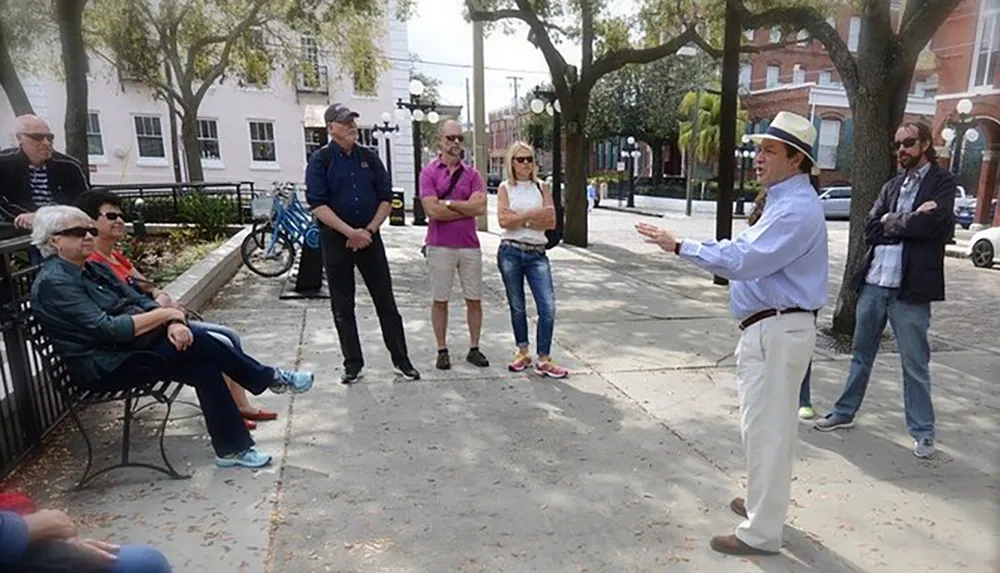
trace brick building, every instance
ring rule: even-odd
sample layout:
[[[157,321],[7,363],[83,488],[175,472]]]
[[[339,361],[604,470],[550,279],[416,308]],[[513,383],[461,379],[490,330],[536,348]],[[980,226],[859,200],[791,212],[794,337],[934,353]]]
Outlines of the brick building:
[[[798,37],[804,40],[776,50],[759,53],[741,66],[740,87],[744,105],[750,116],[749,131],[762,132],[779,111],[789,111],[812,119],[819,133],[815,156],[821,170],[820,187],[838,184],[850,184],[850,168],[852,159],[853,121],[848,99],[838,73],[821,43],[804,39],[807,34],[800,32]],[[933,56],[928,50],[918,65],[906,109],[906,120],[922,120],[930,123],[935,114],[935,97],[939,80]],[[860,37],[861,17],[846,2],[829,21],[846,41],[850,50],[857,52]],[[786,41],[780,29],[746,31],[747,39],[757,46]],[[902,2],[893,2],[894,18],[901,14]]]
[[[959,119],[956,109],[960,101],[967,99],[972,103],[971,117],[975,118],[974,129],[978,135],[974,142],[963,138],[963,160],[958,168],[960,181],[978,197],[974,219],[977,226],[1000,226],[1000,208],[990,220],[990,205],[998,196],[998,166],[1000,162],[1000,0],[964,0],[937,31],[931,45],[940,70],[939,92],[936,98],[936,112],[934,116],[934,127],[944,162],[950,167],[956,139],[949,146],[941,136],[951,120]]]
[[[489,162],[489,174],[497,175],[502,177],[504,172],[504,163],[508,149],[515,142],[521,140],[533,143],[521,134],[523,125],[527,122],[532,113],[527,106],[516,107],[510,105],[488,112]],[[536,150],[539,171],[546,174],[551,171],[551,151]]]

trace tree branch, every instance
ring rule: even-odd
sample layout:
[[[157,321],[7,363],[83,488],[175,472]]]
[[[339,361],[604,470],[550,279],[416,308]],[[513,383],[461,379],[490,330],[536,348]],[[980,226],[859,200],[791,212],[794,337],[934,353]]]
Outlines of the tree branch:
[[[471,5],[471,1],[467,1],[466,5],[469,12],[468,15],[470,20],[476,22],[495,22],[507,19],[515,19],[528,23],[530,17],[522,10],[507,9],[490,11],[474,9]],[[567,31],[559,25],[545,21],[541,21],[544,27],[561,33],[565,35],[570,35]]]
[[[675,53],[686,44],[700,40],[704,41],[697,32],[694,24],[690,24],[681,34],[666,42],[652,48],[616,50],[606,53],[595,61],[587,74],[581,78],[580,87],[586,90],[591,89],[598,79],[629,64],[643,64],[652,62]]]
[[[928,43],[941,25],[962,0],[910,0],[907,4],[898,35],[901,56],[904,60],[915,59]]]

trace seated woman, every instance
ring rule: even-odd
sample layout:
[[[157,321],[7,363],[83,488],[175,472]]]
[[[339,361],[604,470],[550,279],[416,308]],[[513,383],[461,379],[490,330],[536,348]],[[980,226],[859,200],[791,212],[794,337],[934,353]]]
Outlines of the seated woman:
[[[121,199],[113,193],[106,191],[86,191],[77,198],[75,205],[83,211],[95,221],[98,232],[93,253],[87,258],[90,262],[106,264],[119,279],[140,292],[155,300],[162,307],[186,310],[167,293],[157,288],[144,277],[135,267],[130,260],[114,248],[126,235],[126,227],[121,208]],[[256,429],[256,422],[274,420],[278,417],[277,413],[264,410],[250,403],[246,390],[226,376],[226,383],[249,429]],[[240,336],[235,331],[222,325],[192,321],[210,332],[221,341],[235,347],[238,351],[242,352]]]
[[[287,371],[263,365],[231,346],[220,341],[204,328],[187,322],[183,310],[163,307],[122,283],[106,266],[88,262],[98,232],[92,219],[76,207],[51,206],[38,209],[34,220],[32,242],[46,258],[31,289],[32,309],[55,350],[69,368],[75,384],[88,389],[107,391],[125,388],[152,377],[170,377],[195,386],[219,467],[261,467],[270,463],[271,456],[259,453],[225,384],[223,374],[227,374],[256,396],[266,391],[302,393],[311,388],[314,378],[311,373]]]

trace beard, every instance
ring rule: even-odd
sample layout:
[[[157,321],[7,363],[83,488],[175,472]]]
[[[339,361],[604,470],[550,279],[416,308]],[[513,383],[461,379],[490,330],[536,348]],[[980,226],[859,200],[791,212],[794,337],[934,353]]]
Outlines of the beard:
[[[899,163],[901,167],[907,170],[911,170],[919,164],[921,160],[921,156],[915,156],[908,154],[898,157]]]

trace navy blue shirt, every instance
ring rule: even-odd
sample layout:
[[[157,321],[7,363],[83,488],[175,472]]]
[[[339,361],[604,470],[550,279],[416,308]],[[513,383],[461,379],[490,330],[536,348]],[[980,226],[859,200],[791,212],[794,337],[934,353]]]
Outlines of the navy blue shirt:
[[[306,199],[312,209],[325,205],[331,208],[338,217],[353,228],[366,227],[374,218],[380,203],[391,201],[391,188],[388,175],[382,161],[372,152],[363,152],[356,144],[349,153],[331,140],[326,148],[316,151],[310,159],[306,172]],[[323,155],[329,156],[328,168],[324,166]]]

